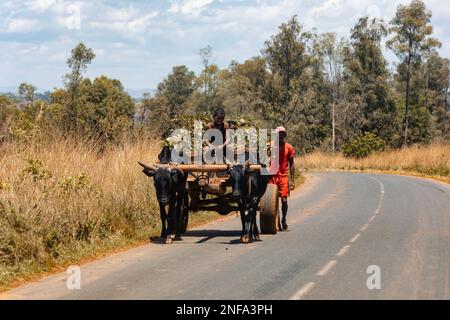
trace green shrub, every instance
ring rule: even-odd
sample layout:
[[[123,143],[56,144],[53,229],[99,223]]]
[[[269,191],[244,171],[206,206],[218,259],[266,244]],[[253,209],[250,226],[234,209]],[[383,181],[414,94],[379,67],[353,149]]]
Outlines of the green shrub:
[[[345,145],[344,145],[342,150],[345,157],[364,158],[371,154],[371,153],[384,150],[386,144],[382,139],[378,137],[374,134],[367,131],[366,133],[355,138],[351,141]]]
[[[42,162],[38,160],[30,159],[26,159],[27,165],[23,168],[21,176],[22,179],[29,175],[30,176],[31,176],[34,182],[44,179],[50,176],[50,173],[45,169],[44,168]]]
[[[65,192],[76,191],[81,191],[89,188],[89,179],[87,175],[85,174],[78,174],[80,175],[66,177],[61,181],[59,183],[60,188]]]

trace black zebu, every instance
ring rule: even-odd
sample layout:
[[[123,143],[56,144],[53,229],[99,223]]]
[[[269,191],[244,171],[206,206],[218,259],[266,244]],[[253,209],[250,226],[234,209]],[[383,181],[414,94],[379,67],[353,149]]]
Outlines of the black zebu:
[[[245,166],[241,164],[233,164],[228,171],[232,186],[232,196],[238,204],[242,223],[242,228],[241,243],[248,243],[253,239],[258,240],[260,239],[259,232],[256,221],[256,215],[260,201],[266,191],[269,179],[269,175],[264,175],[259,172],[251,170],[247,162]]]
[[[187,174],[186,174],[175,166],[167,168],[152,167],[139,163],[140,165],[144,167],[143,173],[149,177],[153,177],[157,197],[160,209],[160,214],[162,226],[161,237],[165,242],[167,244],[172,243],[172,237],[173,235],[176,242],[181,240],[182,209],[184,196],[186,191],[186,186]],[[171,151],[169,147],[165,146],[162,150],[158,157],[160,164],[171,164]],[[169,206],[168,211],[166,211],[166,206]]]

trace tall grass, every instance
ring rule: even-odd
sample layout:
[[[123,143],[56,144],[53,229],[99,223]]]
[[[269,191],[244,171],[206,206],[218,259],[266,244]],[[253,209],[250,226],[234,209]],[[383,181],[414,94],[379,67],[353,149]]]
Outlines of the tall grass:
[[[382,152],[373,154],[363,159],[347,158],[340,154],[325,153],[319,152],[312,153],[298,159],[297,164],[305,170],[327,169],[350,170],[375,170],[386,171],[409,172],[425,175],[433,176],[450,177],[450,144],[434,144],[427,146],[414,146],[407,148]]]
[[[161,146],[148,139],[133,143],[129,142],[116,147],[99,148],[94,141],[83,141],[73,138],[58,138],[53,141],[49,140],[30,142],[25,144],[13,142],[0,145],[0,287],[15,279],[41,271],[49,270],[53,267],[76,261],[102,250],[145,238],[158,230],[159,212],[151,180],[140,172],[137,160],[153,163]]]
[[[141,173],[137,160],[150,163],[155,162],[161,145],[149,138],[105,148],[94,141],[71,138],[53,137],[26,143],[10,142],[0,145],[0,290],[13,280],[26,279],[37,273],[80,261],[87,257],[144,239],[159,232],[159,212],[151,180]],[[296,164],[304,170],[322,169],[404,171],[450,178],[450,144],[439,144],[423,147],[416,146],[410,148],[374,154],[364,159],[349,159],[339,154],[313,153],[299,159]],[[208,221],[213,217],[208,213],[200,213],[192,220],[193,224]]]

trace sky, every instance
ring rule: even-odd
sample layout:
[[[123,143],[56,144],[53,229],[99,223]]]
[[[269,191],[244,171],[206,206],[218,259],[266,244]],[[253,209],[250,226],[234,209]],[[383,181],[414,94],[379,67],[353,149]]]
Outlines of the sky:
[[[390,21],[399,3],[408,4],[409,0],[234,0],[128,0],[0,0],[0,88],[16,88],[20,82],[32,83],[41,91],[62,87],[62,76],[68,72],[66,61],[73,47],[82,42],[95,51],[97,57],[89,67],[87,76],[92,78],[102,74],[120,80],[127,89],[153,89],[177,65],[186,65],[197,73],[201,70],[200,49],[210,45],[214,50],[213,62],[226,69],[233,60],[240,62],[260,54],[266,40],[276,33],[279,25],[296,13],[305,30],[315,29],[319,32],[335,32],[341,37],[348,37],[351,28],[361,16],[369,15]],[[433,15],[434,36],[442,42],[441,55],[450,58],[450,2],[446,0],[424,0]],[[387,58],[392,63],[397,62],[392,53],[387,52]]]

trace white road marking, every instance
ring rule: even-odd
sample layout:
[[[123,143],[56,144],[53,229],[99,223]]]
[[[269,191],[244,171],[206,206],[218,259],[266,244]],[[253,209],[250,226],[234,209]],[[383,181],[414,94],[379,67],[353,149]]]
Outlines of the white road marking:
[[[377,182],[380,186],[380,196],[379,203],[375,211],[373,216],[370,218],[368,223],[363,226],[359,231],[362,232],[366,230],[369,225],[380,212],[381,210],[384,198],[385,192],[384,184],[379,180],[373,177],[369,177],[373,180]],[[290,300],[300,300],[317,285],[313,282],[309,282],[298,290],[293,296],[291,296]],[[321,269],[316,274],[316,276],[324,276],[337,264],[337,260],[331,260]],[[350,245],[346,245],[335,255],[340,257],[346,254],[350,248]],[[361,233],[358,233],[350,241],[350,243],[354,243],[361,235]]]
[[[360,233],[356,234],[350,241],[352,243],[356,241],[360,236]]]
[[[385,188],[383,183],[379,180],[373,177],[371,177],[369,178],[375,181],[379,184],[380,188],[380,197],[378,206],[376,210],[375,211],[375,215],[379,214],[383,204],[385,192]]]
[[[322,276],[326,275],[336,264],[337,262],[336,260],[332,260],[326,264],[320,271],[315,274],[318,276]]]
[[[305,285],[296,292],[290,299],[291,300],[299,300],[315,287],[315,283],[313,282],[309,282],[309,283]]]
[[[342,256],[348,251],[351,246],[349,245],[347,245],[343,247],[337,254],[337,256]]]

